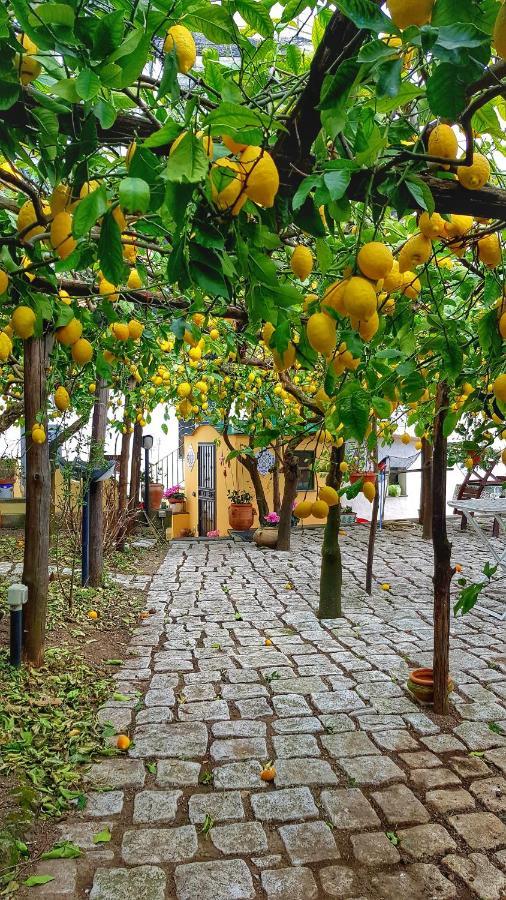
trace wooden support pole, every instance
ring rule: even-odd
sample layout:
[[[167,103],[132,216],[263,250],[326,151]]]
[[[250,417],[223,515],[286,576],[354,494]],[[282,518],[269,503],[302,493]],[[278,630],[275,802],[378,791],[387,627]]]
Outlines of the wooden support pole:
[[[434,637],[433,664],[434,686],[434,711],[439,714],[446,715],[448,711],[449,649],[450,623],[450,586],[454,570],[451,567],[451,545],[448,540],[446,521],[447,440],[444,434],[444,425],[449,403],[449,387],[447,381],[441,381],[438,386],[436,398],[436,412],[434,424],[432,492],[432,536],[434,555],[434,572],[433,576],[434,596]]]
[[[342,569],[342,564],[339,543],[340,515],[340,504],[330,507],[324,532],[320,576],[320,589],[319,608],[317,614],[318,618],[335,618],[341,616]],[[345,448],[344,443],[340,448],[333,447],[331,453],[331,462],[326,484],[339,491],[342,481],[342,474],[340,468],[340,464],[344,459]]]
[[[92,482],[90,486],[89,515],[90,538],[89,543],[89,585],[96,587],[101,585],[103,576],[103,552],[104,530],[103,495],[103,482]],[[96,398],[93,413],[90,452],[90,463],[93,467],[93,460],[98,459],[103,455],[107,421],[108,388],[103,379],[97,379]]]

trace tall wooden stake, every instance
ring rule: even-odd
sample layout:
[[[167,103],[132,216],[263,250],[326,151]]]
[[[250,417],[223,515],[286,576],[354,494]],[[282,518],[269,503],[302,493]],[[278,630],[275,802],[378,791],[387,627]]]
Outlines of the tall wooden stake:
[[[365,587],[366,592],[370,595],[372,594],[372,584],[373,570],[374,554],[379,507],[379,475],[377,471],[377,459],[378,455],[377,446],[377,427],[376,418],[373,421],[373,428],[376,439],[374,450],[374,465],[377,475],[375,485],[376,490],[372,505],[371,514],[371,519],[369,531]]]
[[[324,532],[320,577],[320,592],[318,618],[335,618],[341,616],[342,564],[339,543],[340,513],[340,503],[330,508]],[[342,482],[342,474],[340,470],[340,464],[344,459],[344,443],[340,448],[332,447],[330,468],[326,481],[327,485],[339,490]]]
[[[142,425],[136,422],[134,425],[131,462],[130,480],[129,509],[135,509],[139,500],[140,479],[141,465],[142,439]]]
[[[422,536],[424,540],[432,540],[432,467],[433,463],[432,456],[432,445],[426,438],[422,438],[421,477],[420,521],[423,527]]]
[[[39,667],[43,661],[48,588],[49,542],[49,529],[51,498],[51,478],[48,440],[41,444],[34,443],[31,438],[31,430],[38,414],[46,409],[46,384],[50,338],[45,336],[41,338],[31,338],[25,342],[24,359],[24,403],[26,446],[26,507],[24,560],[22,581],[28,588],[28,599],[23,614],[23,650],[26,663]],[[47,423],[44,419],[44,424],[47,434]]]
[[[434,555],[434,572],[433,576],[434,596],[434,642],[433,663],[434,685],[434,712],[446,715],[448,710],[449,646],[450,624],[450,586],[454,571],[451,567],[451,545],[448,540],[446,521],[447,440],[444,434],[444,425],[449,403],[449,385],[443,380],[438,386],[436,398],[436,411],[434,425],[432,480],[432,536]]]
[[[89,516],[90,530],[89,553],[89,585],[97,587],[101,585],[103,574],[103,546],[104,532],[103,495],[103,482],[92,482],[90,486]],[[107,415],[108,387],[101,378],[97,380],[96,397],[93,414],[90,453],[90,462],[103,452],[106,431]]]

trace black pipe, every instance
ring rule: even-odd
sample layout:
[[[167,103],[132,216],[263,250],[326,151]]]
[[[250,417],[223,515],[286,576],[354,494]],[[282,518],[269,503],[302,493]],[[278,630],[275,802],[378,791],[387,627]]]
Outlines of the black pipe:
[[[14,667],[19,668],[21,664],[22,642],[22,607],[18,608],[11,608],[10,615],[10,665]]]
[[[87,587],[89,580],[89,508],[90,486],[88,482],[83,493],[82,520],[82,553],[81,582],[83,587]]]
[[[146,515],[149,519],[150,512],[149,493],[149,484],[150,480],[149,475],[149,449],[145,447],[145,470],[144,474],[145,478],[144,499],[144,507]]]

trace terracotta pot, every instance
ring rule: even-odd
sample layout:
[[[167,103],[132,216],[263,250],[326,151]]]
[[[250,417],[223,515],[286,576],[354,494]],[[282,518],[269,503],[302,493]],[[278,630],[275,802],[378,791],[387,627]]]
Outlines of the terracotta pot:
[[[355,472],[350,474],[350,482],[351,484],[355,483],[362,478],[364,482],[374,483],[376,479],[376,473],[367,471],[368,472]]]
[[[229,524],[232,529],[240,531],[245,531],[250,529],[253,523],[254,517],[254,511],[251,503],[245,504],[230,504],[228,512],[229,514]]]
[[[273,548],[277,547],[278,535],[278,528],[270,527],[260,527],[254,532],[253,541],[259,546],[263,546]]]
[[[180,500],[176,501],[169,501],[169,507],[170,511],[174,514],[181,513],[185,511],[185,500]]]
[[[160,508],[163,495],[164,491],[164,485],[156,482],[152,483],[150,481],[149,488],[149,506],[151,510],[157,510]]]
[[[433,668],[419,668],[410,672],[407,684],[408,690],[419,700],[426,703],[432,703],[434,695]],[[452,691],[454,686],[450,677],[448,680],[448,694]]]

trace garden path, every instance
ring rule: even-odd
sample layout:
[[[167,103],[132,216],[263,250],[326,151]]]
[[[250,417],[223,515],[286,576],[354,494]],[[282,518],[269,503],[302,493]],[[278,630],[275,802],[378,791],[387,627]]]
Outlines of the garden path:
[[[36,872],[54,874],[55,880],[36,890],[39,898],[73,897],[94,900],[207,900],[349,898],[359,900],[419,900],[484,897],[499,900],[506,887],[506,753],[506,626],[482,610],[452,621],[451,669],[456,685],[454,715],[442,721],[413,703],[404,686],[410,666],[431,664],[431,546],[421,540],[417,525],[387,527],[378,537],[373,595],[363,592],[366,529],[356,525],[341,539],[344,559],[343,619],[319,622],[316,613],[321,532],[296,533],[290,554],[260,551],[250,544],[219,541],[173,543],[148,592],[149,616],[133,636],[131,655],[117,676],[117,690],[131,699],[109,701],[99,717],[130,733],[133,743],[125,757],[104,759],[90,768],[87,808],[60,825],[61,834],[85,850],[81,859],[41,862]],[[452,519],[453,557],[471,580],[479,575],[485,556],[470,534],[461,534]],[[488,589],[480,607],[502,607],[504,580]],[[267,785],[260,777],[261,763],[275,759],[276,781]],[[111,832],[109,843],[94,843],[94,835]]]

